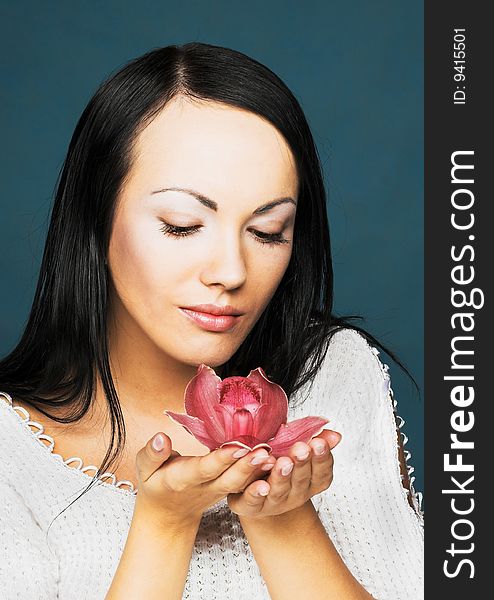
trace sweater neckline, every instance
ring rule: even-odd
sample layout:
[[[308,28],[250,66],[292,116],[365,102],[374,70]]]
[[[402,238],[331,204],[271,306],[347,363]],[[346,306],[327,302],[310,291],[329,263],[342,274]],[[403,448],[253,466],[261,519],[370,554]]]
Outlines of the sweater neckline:
[[[55,441],[53,437],[45,433],[43,424],[31,419],[29,412],[24,407],[14,404],[12,397],[6,392],[0,391],[0,398],[5,398],[7,409],[11,411],[25,428],[26,432],[33,436],[42,447],[49,451],[52,457],[58,462],[74,472],[79,472],[84,477],[90,480],[94,480],[94,475],[90,475],[87,471],[92,471],[96,474],[98,467],[91,465],[85,466],[82,458],[75,456],[65,459],[59,454],[54,452],[55,445]],[[129,497],[136,497],[138,490],[131,481],[125,480],[118,481],[114,473],[110,472],[106,472],[97,477],[100,484],[115,490],[119,493]],[[131,489],[126,489],[121,486],[127,486]],[[43,442],[47,441],[48,445]],[[111,481],[104,481],[107,479]]]

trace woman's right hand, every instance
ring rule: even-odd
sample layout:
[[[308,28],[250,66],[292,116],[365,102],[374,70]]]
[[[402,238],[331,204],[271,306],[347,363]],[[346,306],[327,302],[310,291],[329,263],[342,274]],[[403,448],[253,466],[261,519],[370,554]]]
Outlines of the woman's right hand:
[[[136,508],[145,518],[153,520],[158,526],[180,528],[198,525],[204,511],[231,493],[239,493],[256,479],[260,479],[269,474],[269,469],[261,469],[267,465],[274,466],[276,459],[267,453],[266,449],[260,448],[237,458],[232,455],[243,449],[233,444],[213,451],[203,456],[183,456],[173,450],[170,438],[165,433],[158,433],[136,454],[136,467],[138,482],[138,492],[136,502]],[[165,440],[163,449],[158,451],[153,448],[152,441],[160,436]],[[266,457],[260,464],[252,465],[250,460],[260,456]]]

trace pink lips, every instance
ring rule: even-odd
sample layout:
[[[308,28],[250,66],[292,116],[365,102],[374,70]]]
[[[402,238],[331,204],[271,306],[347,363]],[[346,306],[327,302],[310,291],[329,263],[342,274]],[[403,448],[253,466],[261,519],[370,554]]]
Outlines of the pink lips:
[[[216,316],[209,313],[201,312],[183,308],[180,308],[180,311],[202,328],[209,331],[220,332],[227,331],[237,324],[240,319],[240,316],[225,315]]]

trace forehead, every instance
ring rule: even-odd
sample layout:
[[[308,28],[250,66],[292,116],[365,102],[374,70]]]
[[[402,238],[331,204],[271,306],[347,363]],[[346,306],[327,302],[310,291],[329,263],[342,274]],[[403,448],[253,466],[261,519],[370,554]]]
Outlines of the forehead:
[[[296,196],[298,182],[294,157],[286,141],[274,126],[254,113],[215,102],[192,102],[180,97],[168,103],[165,107],[141,132],[136,141],[130,179],[133,185],[149,188],[162,185],[184,185],[220,197],[222,192],[248,193],[251,198],[256,195],[274,197],[282,192]]]

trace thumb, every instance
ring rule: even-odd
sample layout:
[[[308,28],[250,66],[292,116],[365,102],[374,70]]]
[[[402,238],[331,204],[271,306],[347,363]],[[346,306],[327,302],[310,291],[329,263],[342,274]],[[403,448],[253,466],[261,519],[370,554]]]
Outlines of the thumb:
[[[151,438],[143,448],[136,454],[136,468],[138,476],[141,482],[145,482],[172,454],[177,454],[172,449],[171,439],[166,434],[159,432]]]

